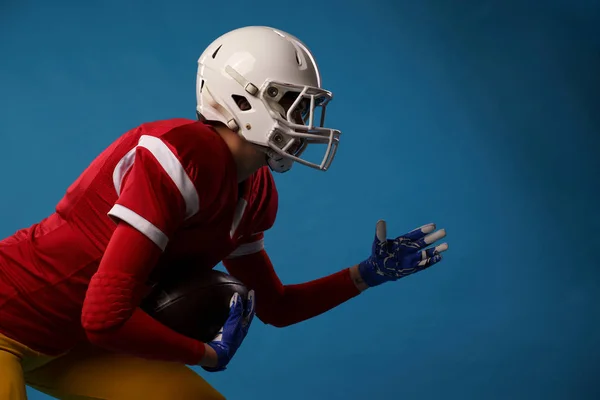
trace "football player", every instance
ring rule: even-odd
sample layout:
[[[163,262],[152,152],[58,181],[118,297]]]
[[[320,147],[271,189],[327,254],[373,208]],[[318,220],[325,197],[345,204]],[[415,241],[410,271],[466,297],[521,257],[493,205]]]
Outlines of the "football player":
[[[209,371],[224,370],[247,335],[254,312],[263,323],[283,328],[326,312],[367,289],[412,274],[439,262],[447,245],[430,246],[446,235],[431,223],[394,239],[388,239],[384,221],[377,222],[372,250],[365,260],[331,275],[304,284],[284,285],[278,278],[264,248],[263,232],[273,227],[279,201],[272,173],[285,173],[296,163],[324,171],[329,168],[338,146],[340,131],[324,127],[324,112],[333,94],[322,88],[320,74],[312,53],[298,38],[277,29],[253,26],[234,30],[216,39],[199,58],[197,81],[197,120],[175,119],[146,123],[125,133],[100,154],[68,189],[51,216],[0,241],[0,398],[9,400],[26,399],[25,384],[61,399],[215,399],[223,397],[188,366],[200,366]],[[237,295],[232,298],[230,315],[221,335],[206,344],[178,334],[138,308],[153,276],[171,273],[189,260],[199,268],[214,268],[221,260],[229,272],[253,291],[245,309]],[[304,156],[306,148],[323,150],[316,161]]]

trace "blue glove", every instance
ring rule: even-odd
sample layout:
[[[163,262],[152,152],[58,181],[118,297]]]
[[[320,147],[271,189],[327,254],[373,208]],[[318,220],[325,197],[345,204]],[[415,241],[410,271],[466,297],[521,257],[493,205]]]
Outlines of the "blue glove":
[[[209,372],[214,372],[223,371],[231,360],[247,335],[250,326],[255,314],[255,307],[254,292],[252,289],[249,293],[246,308],[245,310],[243,302],[238,293],[234,293],[230,302],[230,313],[228,318],[224,325],[216,337],[207,345],[215,350],[218,358],[218,363],[216,367],[201,367]]]
[[[386,226],[385,221],[381,220],[377,222],[375,239],[372,246],[372,254],[368,259],[359,264],[359,272],[362,278],[369,287],[373,287],[389,281],[394,281],[427,268],[439,262],[442,258],[441,253],[448,249],[448,244],[444,243],[437,246],[428,248],[432,244],[446,236],[446,231],[442,229],[434,232],[436,226],[432,224],[425,225],[395,239],[387,239]]]

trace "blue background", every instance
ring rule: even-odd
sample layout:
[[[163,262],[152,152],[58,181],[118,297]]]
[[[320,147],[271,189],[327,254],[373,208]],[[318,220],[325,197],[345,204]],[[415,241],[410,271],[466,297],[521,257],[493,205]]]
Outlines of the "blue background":
[[[227,372],[206,377],[224,394],[231,399],[599,399],[600,353],[599,209],[600,141],[600,9],[599,1],[342,1],[300,2],[264,1],[195,2],[187,1],[89,1],[0,0],[0,166],[2,173],[0,208],[0,236],[5,236],[48,215],[65,190],[94,156],[124,131],[146,121],[174,117],[194,117],[196,59],[206,45],[223,32],[245,25],[273,25],[301,37],[317,55],[326,87],[335,93],[328,122],[344,132],[341,148],[331,170],[324,174],[297,166],[289,174],[277,177],[281,198],[280,218],[267,238],[267,246],[282,279],[289,284],[313,279],[356,263],[367,256],[377,218],[386,218],[392,236],[431,221],[448,229],[450,248],[444,261],[431,270],[367,292],[323,316],[282,330],[257,323]]]

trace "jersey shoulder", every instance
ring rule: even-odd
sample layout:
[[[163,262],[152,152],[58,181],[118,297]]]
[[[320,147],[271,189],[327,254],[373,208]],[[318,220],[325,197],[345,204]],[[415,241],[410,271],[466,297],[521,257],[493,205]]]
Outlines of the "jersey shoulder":
[[[96,157],[67,189],[65,194],[57,205],[56,210],[60,215],[66,218],[74,212],[79,212],[87,214],[86,210],[98,209],[100,214],[103,218],[106,205],[112,204],[119,193],[121,184],[133,165],[137,148],[142,137],[151,137],[156,139],[179,127],[192,124],[193,120],[179,118],[143,123],[132,128],[123,133],[107,147],[99,153]],[[95,207],[77,207],[78,204],[87,204],[91,202],[97,203]],[[87,201],[80,201],[83,196],[88,196]],[[151,166],[147,166],[152,172],[157,170]]]
[[[183,118],[170,118],[172,119],[154,120],[156,121],[145,122],[136,127],[135,130],[139,130],[142,134],[146,134],[154,136],[160,136],[176,128],[196,123],[197,121],[189,119]]]
[[[234,165],[234,161],[230,151],[225,142],[213,128],[201,122],[196,121],[191,123],[176,126],[160,135],[160,137],[170,148],[178,158],[188,169],[205,168],[214,173],[222,173]]]
[[[152,123],[142,127],[144,132],[140,138],[140,144],[156,142],[155,146],[171,153],[163,158],[163,167],[169,168],[169,157],[173,163],[179,163],[182,168],[204,202],[212,202],[218,199],[218,195],[222,190],[222,186],[235,187],[236,183],[236,172],[235,163],[228,147],[218,133],[211,127],[199,121],[181,120],[171,120]],[[155,149],[152,153],[158,158],[160,149]],[[226,186],[226,181],[232,184]]]

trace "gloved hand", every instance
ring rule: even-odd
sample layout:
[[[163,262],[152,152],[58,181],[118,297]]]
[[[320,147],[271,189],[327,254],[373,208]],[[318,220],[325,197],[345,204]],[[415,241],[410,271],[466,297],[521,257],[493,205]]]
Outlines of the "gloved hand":
[[[227,366],[244,340],[247,334],[255,314],[255,307],[254,292],[252,289],[249,293],[246,308],[244,309],[243,301],[236,292],[232,297],[230,303],[230,313],[228,318],[224,325],[216,337],[211,342],[207,343],[217,354],[218,362],[216,367],[207,367],[203,366],[202,368],[209,372],[216,372],[225,370]]]
[[[370,288],[389,281],[394,281],[427,268],[439,262],[442,258],[441,253],[448,249],[448,244],[444,243],[434,247],[427,247],[445,237],[446,233],[444,229],[435,231],[435,224],[427,224],[395,239],[387,239],[386,224],[384,220],[377,221],[375,239],[372,246],[372,254],[368,259],[359,264],[358,269],[362,279]]]

